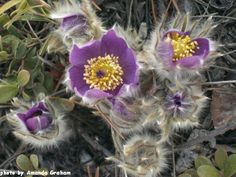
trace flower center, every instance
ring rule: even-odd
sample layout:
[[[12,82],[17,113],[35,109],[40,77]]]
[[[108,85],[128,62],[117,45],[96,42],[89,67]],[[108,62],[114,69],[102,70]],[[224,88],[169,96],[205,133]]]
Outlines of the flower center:
[[[32,119],[32,117],[36,117],[42,115],[43,113],[43,111],[41,110],[37,110],[36,113],[35,111],[31,117]]]
[[[112,90],[116,89],[119,85],[123,83],[123,81],[122,77],[124,73],[121,67],[118,62],[118,57],[111,55],[106,55],[103,57],[99,56],[99,57],[88,60],[88,64],[86,65],[85,66],[84,79],[89,86],[90,84],[90,88],[93,88],[105,91]]]
[[[174,96],[173,100],[174,98],[174,104],[178,107],[179,107],[183,104],[181,104],[181,100],[180,96]]]
[[[167,34],[167,40],[170,41],[173,47],[174,51],[174,55],[172,61],[175,62],[184,58],[184,57],[188,57],[191,56],[195,53],[196,49],[199,49],[197,41],[192,41],[192,39],[188,36],[190,35],[181,35],[178,33],[174,32]]]

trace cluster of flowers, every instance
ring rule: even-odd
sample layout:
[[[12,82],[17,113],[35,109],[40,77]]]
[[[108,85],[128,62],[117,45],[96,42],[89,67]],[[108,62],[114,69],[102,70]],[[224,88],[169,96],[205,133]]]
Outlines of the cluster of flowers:
[[[139,36],[132,32],[133,38],[129,37],[128,32],[116,26],[109,30],[105,29],[93,10],[89,1],[83,0],[79,3],[71,0],[57,5],[51,16],[60,22],[60,26],[56,31],[69,51],[69,65],[66,72],[65,81],[66,86],[82,100],[81,104],[94,108],[112,127],[113,140],[118,152],[116,156],[107,158],[118,164],[125,173],[140,177],[150,177],[161,173],[167,165],[166,157],[167,153],[165,146],[173,132],[177,129],[191,128],[198,125],[198,119],[207,102],[207,98],[204,94],[200,84],[204,79],[201,74],[207,67],[214,57],[214,44],[208,37],[214,26],[210,18],[204,23],[189,21],[189,15],[179,15],[167,26],[161,24],[155,28],[149,40],[140,43]],[[69,134],[66,130],[63,119],[52,113],[56,112],[50,106],[50,101],[44,100],[30,106],[25,105],[23,110],[13,111],[9,116],[9,120],[17,126],[21,125],[22,129],[16,129],[15,133],[18,137],[35,145],[54,144]],[[157,131],[158,137],[148,132],[149,127]],[[44,143],[40,143],[42,138]]]

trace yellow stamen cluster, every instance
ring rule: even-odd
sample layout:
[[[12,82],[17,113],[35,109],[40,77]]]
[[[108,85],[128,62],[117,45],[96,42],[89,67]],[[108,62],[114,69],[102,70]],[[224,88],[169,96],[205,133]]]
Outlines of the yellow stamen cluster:
[[[173,47],[174,51],[174,55],[172,61],[175,62],[182,59],[182,58],[191,56],[195,53],[196,49],[199,49],[197,41],[192,41],[192,39],[188,36],[190,35],[180,35],[180,34],[176,32],[172,32],[167,35],[167,40],[170,41]]]
[[[111,55],[107,55],[103,57],[100,56],[96,58],[93,58],[89,60],[87,65],[85,65],[84,79],[89,86],[90,84],[90,88],[93,88],[105,91],[113,90],[117,88],[117,86],[118,86],[123,83],[123,81],[122,77],[124,73],[118,62],[118,57]]]

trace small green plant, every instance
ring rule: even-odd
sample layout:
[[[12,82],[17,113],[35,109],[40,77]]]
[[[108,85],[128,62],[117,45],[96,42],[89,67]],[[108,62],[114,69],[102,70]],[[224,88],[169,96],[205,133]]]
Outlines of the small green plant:
[[[16,161],[17,167],[21,170],[25,172],[25,177],[32,177],[32,175],[27,175],[27,172],[30,171],[48,171],[47,169],[43,168],[39,168],[39,163],[38,156],[34,154],[31,154],[29,157],[23,154],[20,154],[16,159]]]
[[[177,177],[233,177],[234,174],[236,174],[236,154],[231,154],[233,155],[228,156],[227,152],[223,149],[219,149],[215,152],[213,160],[212,161],[208,158],[204,156],[199,156],[199,157],[195,159],[194,163],[195,167],[195,169],[189,169],[187,170],[182,174]]]

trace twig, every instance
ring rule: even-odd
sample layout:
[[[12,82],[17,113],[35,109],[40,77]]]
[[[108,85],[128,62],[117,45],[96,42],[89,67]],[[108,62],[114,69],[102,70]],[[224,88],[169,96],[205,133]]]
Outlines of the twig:
[[[229,90],[229,88],[214,87],[210,87],[210,88],[203,89],[206,91],[212,91],[213,90],[219,92],[217,93],[228,94],[232,94],[230,95],[235,94],[236,94],[234,90],[232,89],[233,90]]]
[[[39,55],[36,56],[43,62],[53,68],[58,71],[62,71],[60,70],[51,62],[47,60],[46,60]]]
[[[38,36],[35,32],[28,20],[26,21],[30,29],[30,30],[35,37],[36,39],[37,37],[37,39],[42,45],[42,42]]]
[[[173,168],[173,176],[176,177],[176,171],[175,158],[175,153],[174,149],[173,140],[171,144],[172,148],[172,154]]]
[[[171,0],[178,13],[179,14],[180,14],[180,10],[177,4],[176,0]]]
[[[161,24],[159,28],[160,32],[162,28],[164,26],[164,22],[165,22],[167,18],[168,12],[169,9],[171,4],[171,0],[170,0],[166,10],[163,18],[162,19]]]
[[[236,122],[232,122],[230,123],[225,126],[221,128],[210,131],[206,136],[200,136],[185,143],[177,146],[176,145],[175,152],[177,151],[180,151],[191,147],[195,145],[199,144],[203,142],[207,142],[215,138],[216,136],[221,135],[230,130],[232,130],[236,129]]]
[[[66,93],[66,89],[63,89],[59,90],[55,92],[48,96],[53,97],[59,95],[63,93]]]
[[[150,14],[150,6],[149,8],[150,4],[150,0],[146,0],[145,11],[145,18],[147,26],[147,35],[148,37],[151,31],[151,27]]]
[[[230,43],[228,44],[223,44],[219,46],[221,47],[235,47],[236,45],[236,43]]]
[[[218,68],[224,70],[236,73],[236,70],[224,67],[215,65],[210,65],[210,67]]]
[[[151,0],[152,11],[153,15],[154,22],[155,26],[157,23],[157,18],[155,6],[154,0]]]
[[[15,108],[15,106],[11,105],[1,105],[0,103],[0,109],[4,108],[2,109],[7,108]]]
[[[35,0],[44,7],[48,9],[51,9],[51,6],[44,1],[42,0]]]
[[[102,9],[96,4],[95,0],[93,0],[92,3],[92,4],[97,10],[102,11]]]
[[[194,0],[197,2],[201,4],[202,5],[203,5],[207,6],[208,4],[201,0]]]
[[[99,171],[99,167],[96,168],[95,177],[99,177],[100,176]]]
[[[208,17],[212,16],[212,18],[223,18],[232,20],[236,20],[236,18],[234,17],[227,16],[213,15],[198,15],[196,16],[190,16],[193,18],[199,18],[200,16],[200,18],[204,17]]]
[[[131,26],[131,20],[132,14],[133,0],[131,0],[130,3],[129,13],[128,22],[128,27]]]
[[[96,108],[102,116],[102,119],[103,117],[106,121],[117,134],[123,139],[126,139],[124,137],[119,131],[113,124],[111,120],[104,114],[98,105],[95,106]]]
[[[90,167],[91,166],[87,165],[87,169],[88,177],[92,177],[92,173],[91,172]]]
[[[209,82],[201,83],[201,85],[211,85],[224,84],[231,84],[236,83],[236,80],[229,80],[225,81],[221,81]]]
[[[223,55],[219,55],[222,56],[229,55],[236,52],[236,50],[233,50],[226,53],[221,54]]]
[[[56,92],[59,88],[62,83],[63,83],[64,79],[64,75],[62,74],[60,78],[56,84],[55,89],[54,87],[54,92]]]

